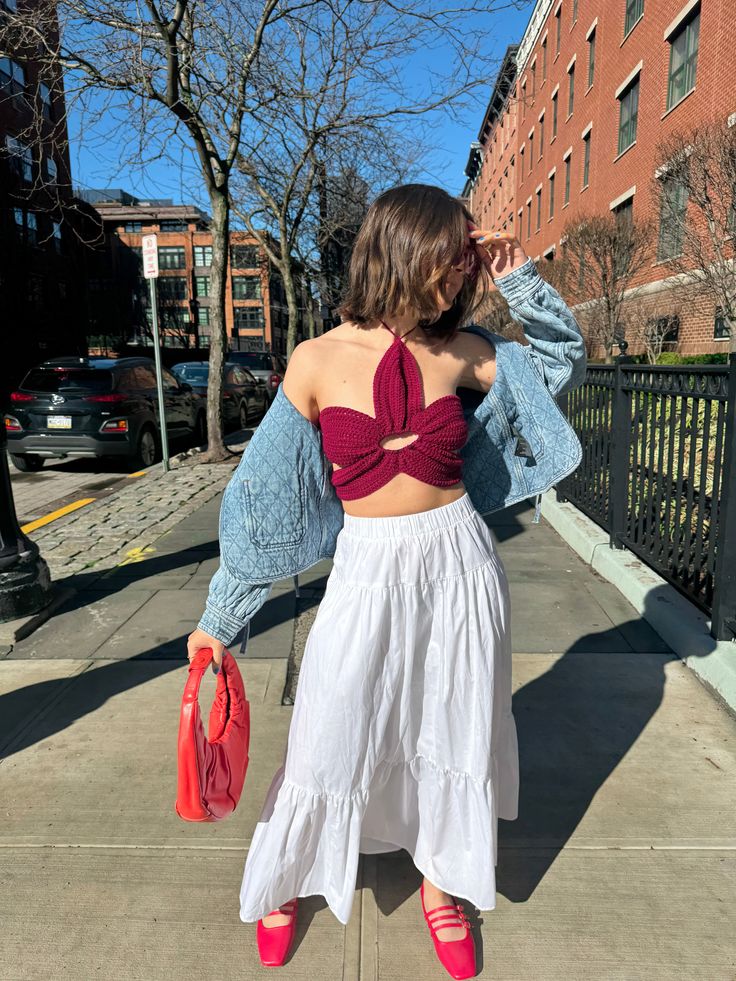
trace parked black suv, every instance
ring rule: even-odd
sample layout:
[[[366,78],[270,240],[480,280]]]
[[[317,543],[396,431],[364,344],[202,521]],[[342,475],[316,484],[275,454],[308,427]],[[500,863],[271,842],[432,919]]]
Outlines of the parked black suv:
[[[88,456],[124,456],[134,467],[148,467],[158,458],[160,450],[159,413],[154,360],[135,356],[116,359],[91,358],[59,358],[46,361],[29,371],[16,391],[10,394],[10,407],[5,415],[9,455],[20,471],[39,471],[46,457]],[[164,396],[168,434],[171,439],[194,435],[199,444],[206,440],[206,415],[202,402],[194,396],[190,385],[178,381],[171,372],[163,368]]]

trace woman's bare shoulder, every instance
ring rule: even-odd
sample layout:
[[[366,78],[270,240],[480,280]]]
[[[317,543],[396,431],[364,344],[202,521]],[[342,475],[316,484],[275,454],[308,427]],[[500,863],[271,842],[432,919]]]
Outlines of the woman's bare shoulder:
[[[282,382],[286,396],[302,414],[312,422],[316,422],[319,416],[317,396],[320,380],[344,347],[344,343],[354,332],[350,324],[342,324],[317,337],[306,339],[296,345],[287,363],[287,369]]]
[[[460,330],[456,332],[452,342],[454,353],[463,363],[463,370],[459,384],[484,391],[488,391],[495,380],[495,369],[496,351],[493,342],[488,338],[473,332]]]

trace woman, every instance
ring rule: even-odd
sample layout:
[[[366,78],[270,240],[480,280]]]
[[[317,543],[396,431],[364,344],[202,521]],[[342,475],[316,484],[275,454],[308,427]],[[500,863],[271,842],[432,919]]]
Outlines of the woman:
[[[258,920],[257,943],[263,964],[283,964],[293,939],[298,896],[324,895],[336,916],[346,924],[354,895],[358,854],[408,850],[422,876],[421,905],[439,959],[454,979],[475,975],[474,941],[457,894],[483,909],[494,909],[498,818],[515,819],[518,799],[518,749],[511,703],[511,661],[508,582],[493,536],[463,484],[463,451],[469,431],[458,387],[487,395],[496,381],[496,352],[485,337],[459,329],[477,307],[488,284],[531,264],[514,235],[478,229],[463,204],[439,188],[416,184],[388,190],[372,204],[355,242],[339,327],[298,345],[289,362],[281,394],[318,431],[344,515],[324,596],[307,639],[283,765],[273,779],[246,859],[241,892],[241,921]],[[206,616],[187,641],[190,660],[201,647],[213,647],[215,665],[222,663],[224,631],[206,632]],[[577,337],[574,319],[556,293],[569,332]]]

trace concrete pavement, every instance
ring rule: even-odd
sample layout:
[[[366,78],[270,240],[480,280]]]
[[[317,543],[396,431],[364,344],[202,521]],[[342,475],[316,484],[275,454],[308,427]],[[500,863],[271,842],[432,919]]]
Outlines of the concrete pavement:
[[[177,723],[186,670],[185,639],[200,615],[217,555],[218,494],[146,547],[142,560],[89,579],[59,612],[0,660],[0,798],[2,802],[0,976],[9,979],[161,979],[237,981],[265,976],[255,947],[255,926],[238,920],[238,893],[246,851],[271,777],[283,758],[291,708],[281,704],[293,642],[296,601],[291,580],[280,583],[253,622],[243,672],[252,712],[251,760],[241,805],[221,824],[189,825],[175,815]],[[519,507],[491,520],[512,587],[515,699],[522,769],[519,820],[500,823],[497,909],[482,915],[467,909],[475,925],[481,977],[509,981],[681,981],[734,981],[736,968],[732,921],[736,890],[736,723],[616,590],[587,567],[544,522],[532,526],[530,509]],[[303,899],[294,949],[279,977],[390,981],[444,978],[419,908],[420,875],[406,853],[362,857],[351,921],[343,928],[318,896]],[[300,579],[317,590],[330,568],[324,563]],[[210,674],[204,702],[215,687]]]

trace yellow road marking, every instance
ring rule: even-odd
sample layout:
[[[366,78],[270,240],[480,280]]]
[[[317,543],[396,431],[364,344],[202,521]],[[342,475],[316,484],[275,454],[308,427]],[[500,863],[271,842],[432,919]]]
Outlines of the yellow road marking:
[[[129,478],[137,477],[143,475],[147,472],[146,470],[142,470],[137,472],[126,475],[128,479]]]
[[[81,499],[65,506],[43,517],[21,526],[21,531],[25,533],[29,533],[55,520],[88,504],[94,502],[97,498]]]

